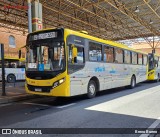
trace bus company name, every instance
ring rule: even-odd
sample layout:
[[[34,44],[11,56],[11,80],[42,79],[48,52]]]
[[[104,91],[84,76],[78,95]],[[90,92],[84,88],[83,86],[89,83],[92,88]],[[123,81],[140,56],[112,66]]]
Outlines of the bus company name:
[[[95,72],[104,72],[105,70],[105,68],[103,67],[97,67],[96,69],[95,67]]]
[[[50,32],[48,33],[42,33],[35,35],[32,36],[32,40],[37,40],[44,39],[53,38],[57,37],[57,33],[55,32]]]

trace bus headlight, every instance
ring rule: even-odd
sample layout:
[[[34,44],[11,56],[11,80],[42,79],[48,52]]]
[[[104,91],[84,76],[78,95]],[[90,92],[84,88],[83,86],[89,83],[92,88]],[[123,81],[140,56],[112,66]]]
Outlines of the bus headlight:
[[[63,78],[59,80],[55,82],[54,81],[52,88],[54,88],[58,86],[63,83],[64,83],[65,79],[66,78]]]

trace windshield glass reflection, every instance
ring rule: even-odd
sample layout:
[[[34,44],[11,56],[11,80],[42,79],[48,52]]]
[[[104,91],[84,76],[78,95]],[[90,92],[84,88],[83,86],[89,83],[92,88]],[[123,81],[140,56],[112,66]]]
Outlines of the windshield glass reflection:
[[[29,49],[27,53],[27,59],[26,70],[31,71],[36,70],[43,71],[55,71],[62,70],[64,67],[65,62],[64,59],[64,44],[59,42],[55,42],[51,44],[53,45],[47,43],[43,44],[41,44],[29,45]]]

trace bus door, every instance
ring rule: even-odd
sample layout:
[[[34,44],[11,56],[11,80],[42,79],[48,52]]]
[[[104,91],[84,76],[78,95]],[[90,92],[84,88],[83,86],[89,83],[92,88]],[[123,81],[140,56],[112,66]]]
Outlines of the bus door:
[[[85,64],[84,53],[84,47],[82,46],[72,45],[69,45],[69,49],[68,52],[69,50],[68,63],[68,72],[70,75],[70,85],[71,95],[76,95],[83,94],[83,86],[85,83],[85,73],[84,68],[83,70]],[[74,46],[74,47],[77,51],[76,50],[77,54],[76,57],[73,57],[73,46]]]

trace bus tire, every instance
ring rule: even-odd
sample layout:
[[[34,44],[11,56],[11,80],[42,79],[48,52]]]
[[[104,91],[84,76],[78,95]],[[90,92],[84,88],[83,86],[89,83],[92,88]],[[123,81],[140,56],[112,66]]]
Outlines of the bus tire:
[[[16,78],[14,74],[9,74],[7,77],[7,82],[10,83],[14,83],[16,80]]]
[[[90,80],[88,84],[87,94],[87,98],[89,98],[90,99],[95,97],[96,96],[97,88],[96,84],[94,80]]]
[[[131,90],[132,89],[136,86],[136,80],[135,76],[132,76],[130,86]]]

